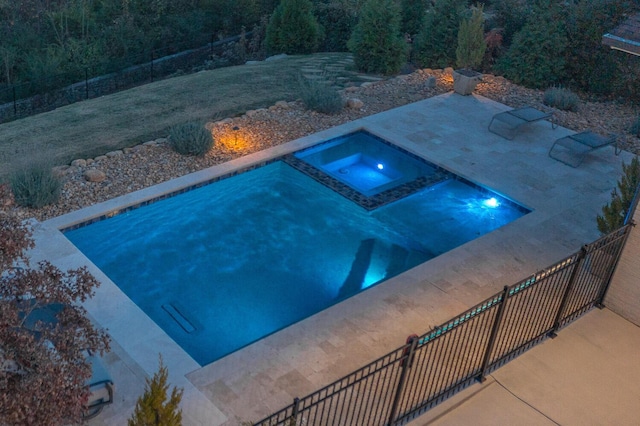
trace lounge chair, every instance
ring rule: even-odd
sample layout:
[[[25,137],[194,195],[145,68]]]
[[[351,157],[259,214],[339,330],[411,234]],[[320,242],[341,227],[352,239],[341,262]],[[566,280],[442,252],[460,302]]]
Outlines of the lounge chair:
[[[523,125],[546,119],[550,119],[553,130],[558,126],[553,121],[553,114],[541,111],[531,107],[523,107],[521,108],[515,109],[495,114],[488,126],[488,130],[494,133],[511,140],[516,136],[518,131]],[[500,125],[494,126],[494,121],[498,121]]]
[[[549,157],[575,168],[581,164],[588,153],[601,149],[610,145],[614,145],[615,156],[621,152],[617,145],[617,139],[616,135],[611,135],[607,137],[602,136],[590,131],[586,131],[577,133],[560,138],[555,141],[548,153]]]

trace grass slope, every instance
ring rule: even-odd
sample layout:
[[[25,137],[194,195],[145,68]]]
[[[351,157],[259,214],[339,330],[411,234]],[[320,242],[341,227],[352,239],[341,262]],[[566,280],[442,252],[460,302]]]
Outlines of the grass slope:
[[[170,126],[192,120],[206,121],[240,114],[248,110],[271,105],[279,100],[293,100],[298,98],[298,74],[319,74],[328,69],[334,81],[354,81],[359,79],[358,75],[350,71],[350,55],[346,53],[324,53],[306,56],[292,56],[277,60],[212,70],[163,80],[118,93],[70,105],[45,113],[0,125],[0,182],[6,179],[12,171],[40,160],[45,159],[55,164],[65,164],[76,158],[89,158],[166,135]]]

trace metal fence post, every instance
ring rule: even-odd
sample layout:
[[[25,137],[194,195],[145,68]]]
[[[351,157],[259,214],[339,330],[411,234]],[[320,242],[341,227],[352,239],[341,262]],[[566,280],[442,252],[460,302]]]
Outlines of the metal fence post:
[[[88,76],[88,70],[85,66],[85,99],[89,99],[89,93]]]
[[[393,424],[396,416],[398,407],[402,394],[406,380],[406,378],[408,371],[411,367],[414,355],[419,340],[417,335],[410,335],[407,340],[407,344],[410,344],[403,354],[400,364],[402,369],[401,374],[393,401],[389,417],[388,424],[389,425]]]
[[[484,382],[486,379],[486,372],[490,359],[491,354],[493,350],[499,329],[502,322],[502,317],[503,317],[506,305],[506,302],[509,296],[509,287],[505,286],[503,290],[501,301],[491,333],[483,359],[480,372],[477,378],[479,382]]]
[[[300,401],[298,397],[295,397],[293,403],[292,412],[292,416],[289,420],[294,422],[290,424],[296,425],[299,409],[299,401]]]
[[[556,333],[560,325],[562,314],[566,306],[570,293],[573,288],[578,272],[581,267],[582,263],[585,258],[587,253],[586,246],[583,246],[578,254],[577,261],[569,279],[568,283],[559,307],[554,321],[552,330],[548,334],[549,337],[554,338],[558,335]]]

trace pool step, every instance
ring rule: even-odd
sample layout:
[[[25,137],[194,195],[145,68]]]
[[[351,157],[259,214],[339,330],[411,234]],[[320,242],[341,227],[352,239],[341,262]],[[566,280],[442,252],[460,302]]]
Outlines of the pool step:
[[[178,324],[182,328],[183,328],[186,333],[192,333],[197,330],[194,325],[172,304],[165,304],[161,306]]]

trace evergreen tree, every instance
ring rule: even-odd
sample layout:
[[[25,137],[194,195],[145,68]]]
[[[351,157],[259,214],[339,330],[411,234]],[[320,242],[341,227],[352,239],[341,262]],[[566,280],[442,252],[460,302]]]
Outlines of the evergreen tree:
[[[566,54],[565,79],[573,85],[595,94],[610,94],[614,90],[615,84],[621,80],[616,59],[616,52],[602,43],[602,35],[615,28],[629,7],[618,0],[578,0],[567,7],[569,16],[566,25],[568,41]]]
[[[282,0],[274,12],[267,27],[266,40],[267,50],[271,53],[302,54],[313,53],[319,44],[320,28],[318,23],[312,12],[313,6],[310,0]]]
[[[413,49],[413,59],[420,67],[443,68],[454,64],[456,58],[457,34],[463,14],[468,4],[468,0],[439,0],[426,13],[419,33],[414,41]]]
[[[622,163],[623,175],[617,185],[617,189],[614,189],[611,194],[611,202],[602,207],[603,215],[598,215],[597,220],[597,225],[600,232],[605,235],[618,229],[624,225],[624,221],[631,206],[634,196],[640,185],[640,162],[637,155],[629,165]]]
[[[323,34],[321,38],[322,42],[320,48],[324,52],[342,52],[347,51],[347,43],[355,26],[357,23],[358,7],[348,0],[318,0],[314,2],[315,10],[315,14],[321,27]]]
[[[401,30],[403,34],[407,34],[414,37],[420,30],[423,18],[428,6],[428,0],[401,0],[402,21]]]
[[[400,32],[400,9],[394,0],[368,0],[362,7],[359,21],[354,30],[347,44],[348,48],[354,55],[355,64],[358,69],[365,72],[388,74],[397,73],[405,62],[407,54],[407,46]]]
[[[456,51],[457,65],[461,68],[477,68],[482,62],[486,49],[487,45],[484,38],[484,18],[482,5],[479,5],[472,10],[471,17],[462,21],[458,32],[458,43]]]
[[[147,379],[144,393],[138,400],[133,415],[128,421],[128,426],[180,426],[182,423],[182,413],[179,407],[183,393],[182,389],[173,388],[169,400],[167,401],[169,384],[167,383],[168,377],[168,370],[163,364],[161,355],[159,361],[159,370],[156,372],[151,380]]]
[[[544,88],[560,83],[563,76],[565,63],[565,54],[567,46],[567,39],[564,27],[564,17],[560,5],[552,0],[538,0],[535,5],[523,28],[515,36],[512,44],[506,54],[496,63],[496,69],[515,83],[535,88]]]

